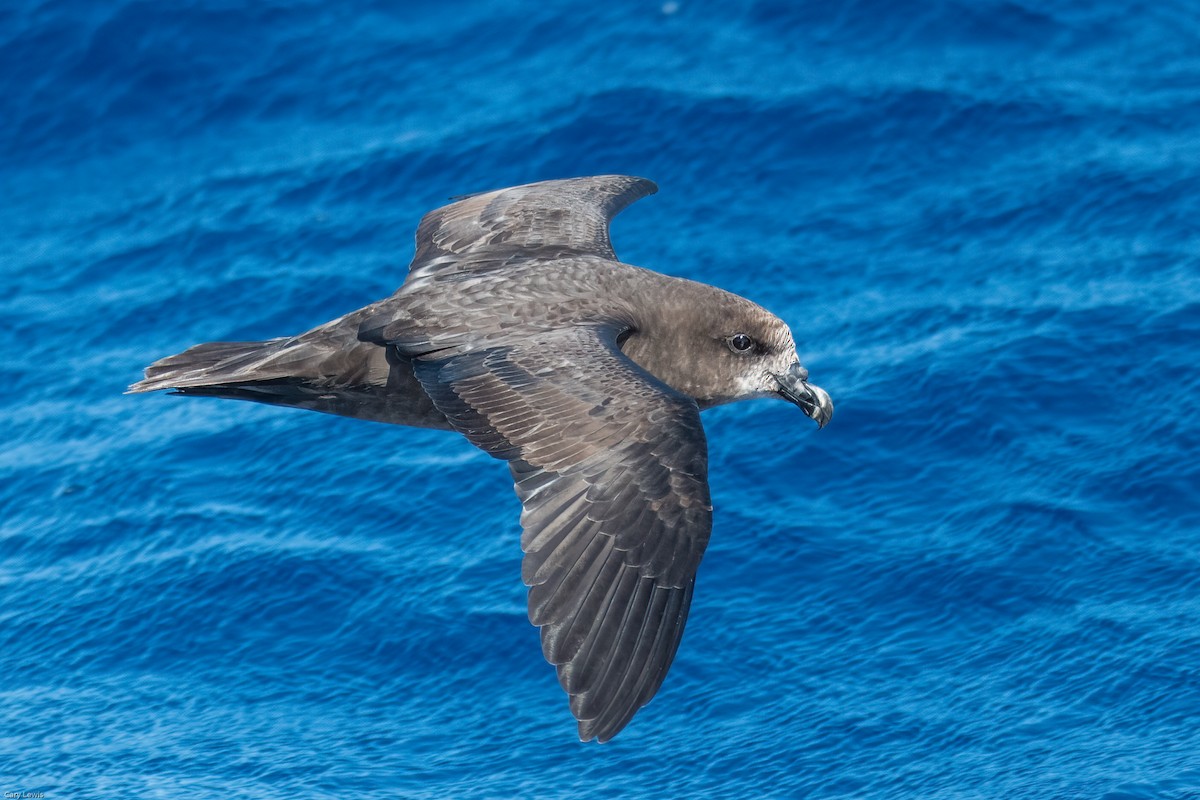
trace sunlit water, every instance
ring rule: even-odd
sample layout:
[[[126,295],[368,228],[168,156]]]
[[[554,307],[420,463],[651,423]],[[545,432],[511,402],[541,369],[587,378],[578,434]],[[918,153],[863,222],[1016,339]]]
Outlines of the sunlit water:
[[[0,414],[0,789],[65,797],[426,797],[1187,798],[1200,796],[1200,160],[1200,13],[1194,3],[756,3],[488,4],[15,2],[0,10],[0,330],[5,375]],[[612,172],[646,175],[662,188],[618,219],[613,238],[624,260],[725,287],[763,303],[791,324],[814,381],[832,393],[838,413],[823,432],[787,403],[760,401],[706,412],[716,522],[682,647],[661,693],[613,743],[583,745],[523,608],[517,506],[505,468],[455,436],[233,402],[121,395],[147,362],[200,341],[293,334],[390,293],[402,280],[419,215],[452,195],[546,178]]]

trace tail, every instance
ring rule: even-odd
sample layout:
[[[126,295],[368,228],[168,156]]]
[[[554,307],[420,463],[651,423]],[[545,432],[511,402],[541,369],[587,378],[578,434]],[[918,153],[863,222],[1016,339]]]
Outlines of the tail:
[[[145,369],[145,377],[128,388],[127,393],[139,393],[165,389],[174,389],[181,393],[221,395],[224,388],[233,390],[253,384],[289,378],[291,374],[283,364],[271,364],[291,340],[286,338],[249,342],[213,342],[193,346],[182,353],[158,360]]]
[[[408,360],[388,357],[386,348],[356,339],[357,325],[344,325],[336,321],[298,336],[251,342],[214,342],[197,345],[179,354],[159,360],[146,368],[144,379],[129,386],[127,394],[169,389],[182,395],[211,396],[293,407],[395,424],[444,429],[452,427],[423,390]]]

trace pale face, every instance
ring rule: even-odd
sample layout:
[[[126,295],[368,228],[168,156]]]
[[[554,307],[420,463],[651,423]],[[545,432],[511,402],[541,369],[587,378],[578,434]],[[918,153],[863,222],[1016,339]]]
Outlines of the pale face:
[[[807,382],[808,371],[801,365],[790,329],[783,321],[756,304],[721,290],[684,281],[671,283],[680,290],[668,300],[678,312],[669,317],[675,325],[647,326],[633,331],[622,340],[621,349],[630,358],[676,390],[693,398],[702,409],[751,398],[781,397],[795,403],[823,427],[832,413],[832,404],[824,390]],[[680,310],[702,304],[709,311],[703,318]],[[645,319],[652,322],[660,316],[647,315]],[[680,319],[687,321],[686,327],[677,327]]]
[[[808,372],[801,364],[790,329],[779,319],[765,310],[747,302],[736,307],[718,323],[719,327],[709,327],[707,333],[717,378],[709,389],[695,395],[702,408],[744,399],[779,396],[796,404],[823,427],[832,416],[833,406],[828,394],[818,387],[807,382]]]
[[[734,366],[729,401],[769,396],[778,392],[778,383],[774,376],[788,371],[791,366],[800,362],[790,329],[779,320],[773,319],[773,324],[767,329],[739,330],[722,337],[724,345],[730,353],[729,357],[722,356]]]

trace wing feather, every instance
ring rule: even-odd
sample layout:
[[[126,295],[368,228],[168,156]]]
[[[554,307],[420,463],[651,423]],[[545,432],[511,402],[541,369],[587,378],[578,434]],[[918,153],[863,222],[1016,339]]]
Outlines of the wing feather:
[[[413,363],[416,375],[440,411],[477,446],[510,463],[522,511],[523,580],[529,587],[529,618],[541,630],[543,653],[556,668],[579,725],[580,738],[607,740],[621,730],[658,689],[681,640],[697,569],[711,530],[706,446],[697,406],[628,360],[616,346],[617,328],[599,325],[535,333],[503,345]]]
[[[493,267],[515,257],[551,258],[566,255],[593,255],[616,261],[609,237],[609,225],[613,217],[632,203],[657,191],[657,186],[650,180],[628,176],[608,175],[534,183],[465,197],[424,215],[416,234],[416,252],[410,268],[409,279],[419,279]]]

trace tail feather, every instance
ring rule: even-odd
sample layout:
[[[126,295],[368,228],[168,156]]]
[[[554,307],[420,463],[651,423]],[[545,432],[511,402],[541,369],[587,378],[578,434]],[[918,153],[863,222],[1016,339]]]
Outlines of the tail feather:
[[[181,353],[158,360],[145,369],[145,377],[128,388],[127,393],[138,393],[166,389],[183,389],[199,387],[211,387],[288,377],[289,373],[279,365],[270,365],[272,356],[277,355],[289,340],[285,337],[263,341],[241,342],[213,342],[196,345]]]
[[[357,325],[337,320],[298,336],[248,342],[212,342],[194,346],[179,354],[160,359],[146,368],[144,379],[131,385],[126,393],[142,393],[171,388],[177,394],[246,400],[398,424],[445,429],[452,427],[423,390],[408,360],[389,357],[387,348],[357,339]]]

